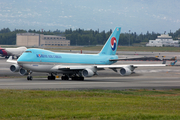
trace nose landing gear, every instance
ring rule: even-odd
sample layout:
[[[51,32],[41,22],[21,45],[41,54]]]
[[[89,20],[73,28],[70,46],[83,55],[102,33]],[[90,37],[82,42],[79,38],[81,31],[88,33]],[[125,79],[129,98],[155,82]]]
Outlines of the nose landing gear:
[[[27,78],[27,80],[32,80],[33,78],[33,77],[28,75]]]
[[[33,71],[29,71],[28,73],[27,80],[32,80],[34,78],[31,76],[32,72]]]

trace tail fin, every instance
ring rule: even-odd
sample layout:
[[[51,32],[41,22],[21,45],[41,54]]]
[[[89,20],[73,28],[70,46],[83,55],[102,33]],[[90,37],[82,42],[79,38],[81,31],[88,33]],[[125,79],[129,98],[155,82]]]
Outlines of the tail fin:
[[[176,64],[177,60],[175,60],[175,61],[170,63],[171,66],[174,66]]]
[[[116,52],[118,45],[119,39],[121,28],[122,27],[116,27],[115,29],[106,42],[99,54],[106,55],[115,55],[116,53]]]

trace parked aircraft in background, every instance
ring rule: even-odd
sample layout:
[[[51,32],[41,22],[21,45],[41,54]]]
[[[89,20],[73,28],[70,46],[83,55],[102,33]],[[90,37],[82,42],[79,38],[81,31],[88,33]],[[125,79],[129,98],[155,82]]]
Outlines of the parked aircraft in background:
[[[9,56],[12,56],[14,58],[15,55],[17,59],[27,48],[25,47],[19,47],[17,48],[0,48],[0,53],[2,57],[9,58]]]
[[[48,80],[55,80],[55,75],[59,74],[63,74],[64,75],[60,78],[63,80],[69,80],[70,77],[73,80],[84,80],[84,77],[91,77],[95,75],[97,75],[97,71],[99,70],[103,70],[106,68],[112,69],[113,71],[117,72],[121,75],[129,75],[133,73],[134,69],[140,66],[167,66],[164,64],[148,64],[132,65],[134,64],[126,65],[110,65],[118,61],[118,57],[116,54],[120,33],[121,28],[117,26],[103,47],[99,54],[85,54],[63,53],[59,53],[41,49],[28,49],[19,57],[17,61],[11,59],[11,57],[6,61],[8,62],[15,63],[9,67],[12,72],[18,72],[22,75],[28,75],[26,80],[32,80],[32,75],[31,77],[32,72],[42,72],[49,73]]]

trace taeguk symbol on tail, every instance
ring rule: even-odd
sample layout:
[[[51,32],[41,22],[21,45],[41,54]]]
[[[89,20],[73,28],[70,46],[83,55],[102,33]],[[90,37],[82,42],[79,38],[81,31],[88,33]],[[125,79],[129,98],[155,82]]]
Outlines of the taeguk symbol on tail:
[[[116,43],[117,45],[116,39],[117,38],[113,37],[111,39],[111,49],[114,51],[116,48]]]

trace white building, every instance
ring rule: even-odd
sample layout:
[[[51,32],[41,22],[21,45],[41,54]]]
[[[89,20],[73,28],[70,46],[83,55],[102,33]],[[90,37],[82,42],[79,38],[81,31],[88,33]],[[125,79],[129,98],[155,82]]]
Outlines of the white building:
[[[179,47],[179,40],[173,40],[171,36],[163,34],[161,36],[157,36],[159,37],[155,40],[149,40],[149,43],[146,44],[146,46],[155,46],[159,47],[168,46],[174,46]]]

